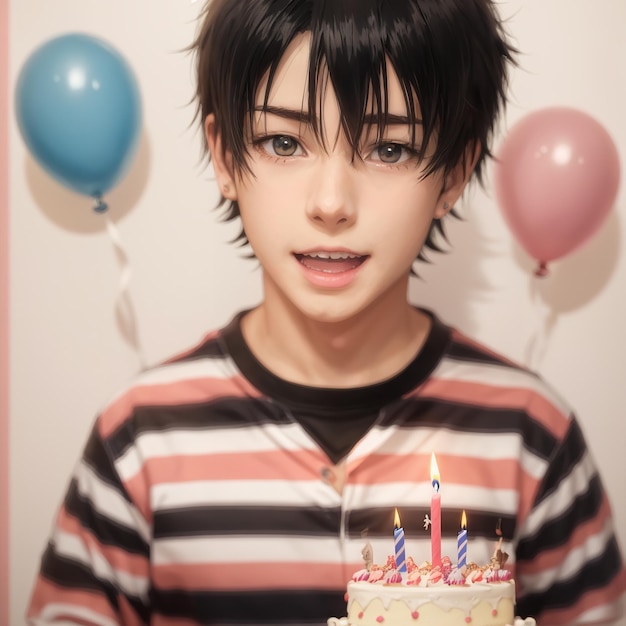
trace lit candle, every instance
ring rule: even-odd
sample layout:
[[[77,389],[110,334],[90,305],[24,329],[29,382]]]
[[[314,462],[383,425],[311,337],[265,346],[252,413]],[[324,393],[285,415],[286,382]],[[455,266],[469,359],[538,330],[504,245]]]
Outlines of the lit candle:
[[[433,487],[433,493],[431,499],[431,558],[433,567],[441,566],[441,497],[439,492],[440,486],[440,476],[435,454],[431,454],[431,479]]]
[[[463,509],[461,521],[461,529],[458,534],[457,541],[457,566],[459,570],[466,566],[467,558],[467,548],[468,542],[466,513]]]
[[[394,543],[395,555],[396,569],[399,573],[404,574],[407,572],[405,550],[404,531],[400,524],[400,518],[397,509],[395,509],[394,524]]]

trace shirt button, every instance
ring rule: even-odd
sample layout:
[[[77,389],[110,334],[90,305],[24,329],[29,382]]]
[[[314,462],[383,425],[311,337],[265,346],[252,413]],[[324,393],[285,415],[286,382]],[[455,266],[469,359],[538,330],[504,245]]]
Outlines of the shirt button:
[[[335,481],[335,475],[332,469],[328,467],[323,467],[320,471],[321,476],[324,481],[332,485]]]

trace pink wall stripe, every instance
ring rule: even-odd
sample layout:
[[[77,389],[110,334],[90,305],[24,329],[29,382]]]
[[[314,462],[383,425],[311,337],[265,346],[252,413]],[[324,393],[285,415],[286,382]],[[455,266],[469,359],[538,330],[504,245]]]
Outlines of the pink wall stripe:
[[[8,146],[8,105],[9,91],[8,82],[9,66],[8,62],[9,50],[9,0],[0,0],[0,626],[9,626],[9,564],[8,559],[9,537],[8,501],[9,493],[9,399],[9,334],[8,330],[9,318],[9,256],[8,247],[9,235]]]

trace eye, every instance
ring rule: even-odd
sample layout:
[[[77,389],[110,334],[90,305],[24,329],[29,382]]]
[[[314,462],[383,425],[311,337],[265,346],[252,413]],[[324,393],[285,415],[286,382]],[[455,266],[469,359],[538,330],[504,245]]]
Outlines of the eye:
[[[403,162],[415,156],[415,153],[404,145],[396,143],[389,142],[377,145],[368,157],[371,161],[387,164],[395,164]]]
[[[298,141],[289,135],[276,135],[262,141],[261,144],[262,148],[269,154],[274,156],[283,157],[299,156],[299,155],[303,154],[303,150]]]

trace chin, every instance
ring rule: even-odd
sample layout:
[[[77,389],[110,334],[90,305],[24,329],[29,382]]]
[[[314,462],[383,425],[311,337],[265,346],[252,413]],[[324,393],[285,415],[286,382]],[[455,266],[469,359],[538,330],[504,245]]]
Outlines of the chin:
[[[301,314],[309,321],[314,323],[331,325],[335,324],[340,325],[351,321],[364,312],[364,308],[358,308],[354,306],[345,307],[327,306],[314,307],[297,307]]]

